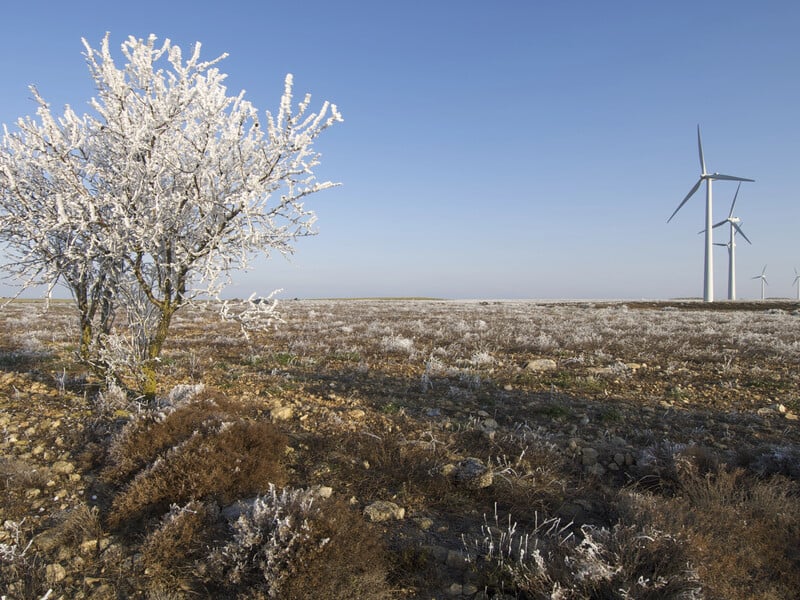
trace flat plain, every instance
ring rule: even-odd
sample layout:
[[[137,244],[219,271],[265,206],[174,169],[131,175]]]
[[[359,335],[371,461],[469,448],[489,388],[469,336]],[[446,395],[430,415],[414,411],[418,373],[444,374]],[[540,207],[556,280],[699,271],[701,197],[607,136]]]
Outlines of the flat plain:
[[[281,323],[246,340],[235,323],[219,321],[217,304],[204,302],[178,313],[159,369],[162,395],[156,405],[145,405],[116,385],[106,390],[75,359],[75,316],[69,303],[13,302],[0,312],[0,472],[3,488],[0,503],[0,587],[8,598],[67,598],[302,597],[312,585],[320,598],[792,598],[800,586],[800,304],[793,302],[568,302],[367,299],[285,301],[280,304]],[[256,527],[259,505],[262,497],[271,517]],[[245,536],[247,519],[259,539]]]

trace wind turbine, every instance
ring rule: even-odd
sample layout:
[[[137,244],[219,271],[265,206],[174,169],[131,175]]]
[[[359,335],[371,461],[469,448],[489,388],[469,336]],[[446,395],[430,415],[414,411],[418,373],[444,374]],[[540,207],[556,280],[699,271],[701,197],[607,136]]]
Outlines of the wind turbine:
[[[733,215],[735,205],[741,184],[741,181],[737,187],[732,203],[728,217],[724,220],[712,226],[712,228],[716,228],[728,223],[730,227],[730,239],[728,243],[717,243],[713,245],[724,246],[728,248],[729,258],[728,281],[728,300],[736,300],[735,256],[735,237],[737,232],[750,244],[752,244],[740,227],[741,220]]]
[[[765,298],[765,285],[768,285],[765,275],[766,265],[765,265],[762,271],[761,275],[755,276],[750,279],[761,279],[761,300],[763,301]]]
[[[697,130],[699,156],[701,168],[701,174],[697,182],[692,188],[667,221],[668,223],[694,194],[705,180],[706,183],[705,244],[704,279],[704,301],[712,303],[714,299],[713,286],[713,268],[712,197],[712,181],[717,180],[729,180],[743,182],[753,182],[754,180],[740,177],[707,172],[704,158],[699,124]]]
[[[798,293],[797,298],[799,302],[800,300],[800,273],[798,273],[797,268],[794,268],[794,273],[795,271],[796,276],[792,284],[796,284],[798,289]]]

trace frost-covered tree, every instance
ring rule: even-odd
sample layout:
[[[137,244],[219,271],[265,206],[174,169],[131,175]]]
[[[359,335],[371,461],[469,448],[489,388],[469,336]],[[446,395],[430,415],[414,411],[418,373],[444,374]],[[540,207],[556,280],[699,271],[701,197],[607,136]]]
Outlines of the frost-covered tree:
[[[70,290],[81,314],[83,358],[99,360],[117,316],[125,316],[131,343],[126,345],[144,371],[144,393],[155,393],[154,363],[158,358],[175,312],[200,296],[218,296],[234,271],[246,269],[253,256],[290,252],[297,237],[312,234],[315,215],[302,204],[306,196],[335,184],[316,181],[313,170],[320,159],[312,144],[320,133],[342,118],[335,105],[325,102],[317,113],[310,110],[310,95],[293,107],[292,76],[288,74],[277,115],[267,112],[263,121],[243,92],[229,96],[217,65],[225,56],[202,62],[198,43],[188,58],[168,40],[128,38],[121,46],[127,64],[117,67],[106,36],[97,50],[84,41],[86,59],[97,92],[88,115],[79,116],[69,107],[57,118],[37,92],[38,118],[19,119],[15,132],[5,129],[0,158],[0,238],[12,260],[5,268],[25,286],[64,283]]]

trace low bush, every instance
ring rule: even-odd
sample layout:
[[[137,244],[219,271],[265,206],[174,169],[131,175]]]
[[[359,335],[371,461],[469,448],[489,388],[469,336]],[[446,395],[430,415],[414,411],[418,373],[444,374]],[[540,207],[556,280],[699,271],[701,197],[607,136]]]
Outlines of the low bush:
[[[113,500],[109,522],[112,528],[129,521],[135,521],[148,514],[165,512],[171,504],[211,498],[223,505],[263,492],[272,484],[285,484],[286,476],[282,462],[288,440],[268,422],[237,421],[232,423],[213,420],[161,455],[137,473],[134,478]]]
[[[689,567],[687,555],[680,541],[672,535],[648,526],[619,523],[610,528],[585,525],[576,530],[556,518],[536,522],[531,531],[526,532],[509,518],[507,524],[502,524],[496,512],[493,522],[487,521],[482,530],[482,538],[464,541],[467,552],[489,589],[510,591],[523,598],[568,600],[589,598],[688,599],[701,598],[701,588],[696,572]]]
[[[369,529],[363,520],[341,501],[320,499],[312,490],[284,489],[280,491],[272,485],[268,493],[255,499],[250,507],[233,523],[231,539],[211,552],[208,562],[206,582],[218,596],[257,598],[305,599],[312,593],[319,600],[352,599],[380,600],[389,597],[386,581],[386,569],[384,551],[378,535]]]

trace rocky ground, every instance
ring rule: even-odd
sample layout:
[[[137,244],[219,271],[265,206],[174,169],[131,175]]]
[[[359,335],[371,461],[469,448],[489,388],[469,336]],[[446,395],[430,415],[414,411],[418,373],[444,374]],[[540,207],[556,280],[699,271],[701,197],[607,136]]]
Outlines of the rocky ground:
[[[392,558],[391,583],[396,598],[501,597],[468,562],[465,540],[477,536],[500,502],[503,512],[528,521],[536,511],[571,522],[606,526],[614,513],[614,493],[653,477],[651,466],[662,453],[692,448],[729,463],[796,478],[800,475],[800,377],[794,352],[800,352],[800,320],[795,303],[705,306],[693,304],[627,304],[622,312],[629,331],[621,329],[618,304],[571,305],[530,326],[534,343],[513,335],[490,338],[491,329],[519,331],[501,304],[459,305],[460,321],[441,321],[455,309],[435,304],[436,321],[429,306],[421,302],[404,313],[392,308],[345,310],[341,304],[290,305],[287,326],[245,350],[230,340],[235,332],[216,330],[213,340],[199,325],[197,316],[178,325],[163,372],[165,392],[180,383],[201,384],[245,403],[288,435],[290,483],[343,498],[384,536]],[[136,407],[100,401],[78,366],[71,362],[68,335],[39,335],[40,347],[23,341],[32,327],[18,316],[6,324],[0,379],[0,474],[5,482],[0,509],[0,558],[28,570],[5,569],[5,597],[119,598],[120,581],[139,571],[137,541],[103,524],[110,506],[109,493],[98,480],[105,445]],[[704,310],[712,319],[688,325],[700,332],[666,344],[653,321],[637,321],[637,314],[673,322]],[[588,342],[554,338],[552,319],[571,312],[591,313]],[[709,325],[720,315],[733,310],[744,319],[730,324],[730,331]],[[748,322],[762,337],[736,342],[733,332]],[[357,328],[389,318],[379,329]],[[564,322],[559,327],[587,327],[586,322]],[[780,347],[769,344],[769,334],[782,341]],[[323,324],[309,332],[308,321]]]

